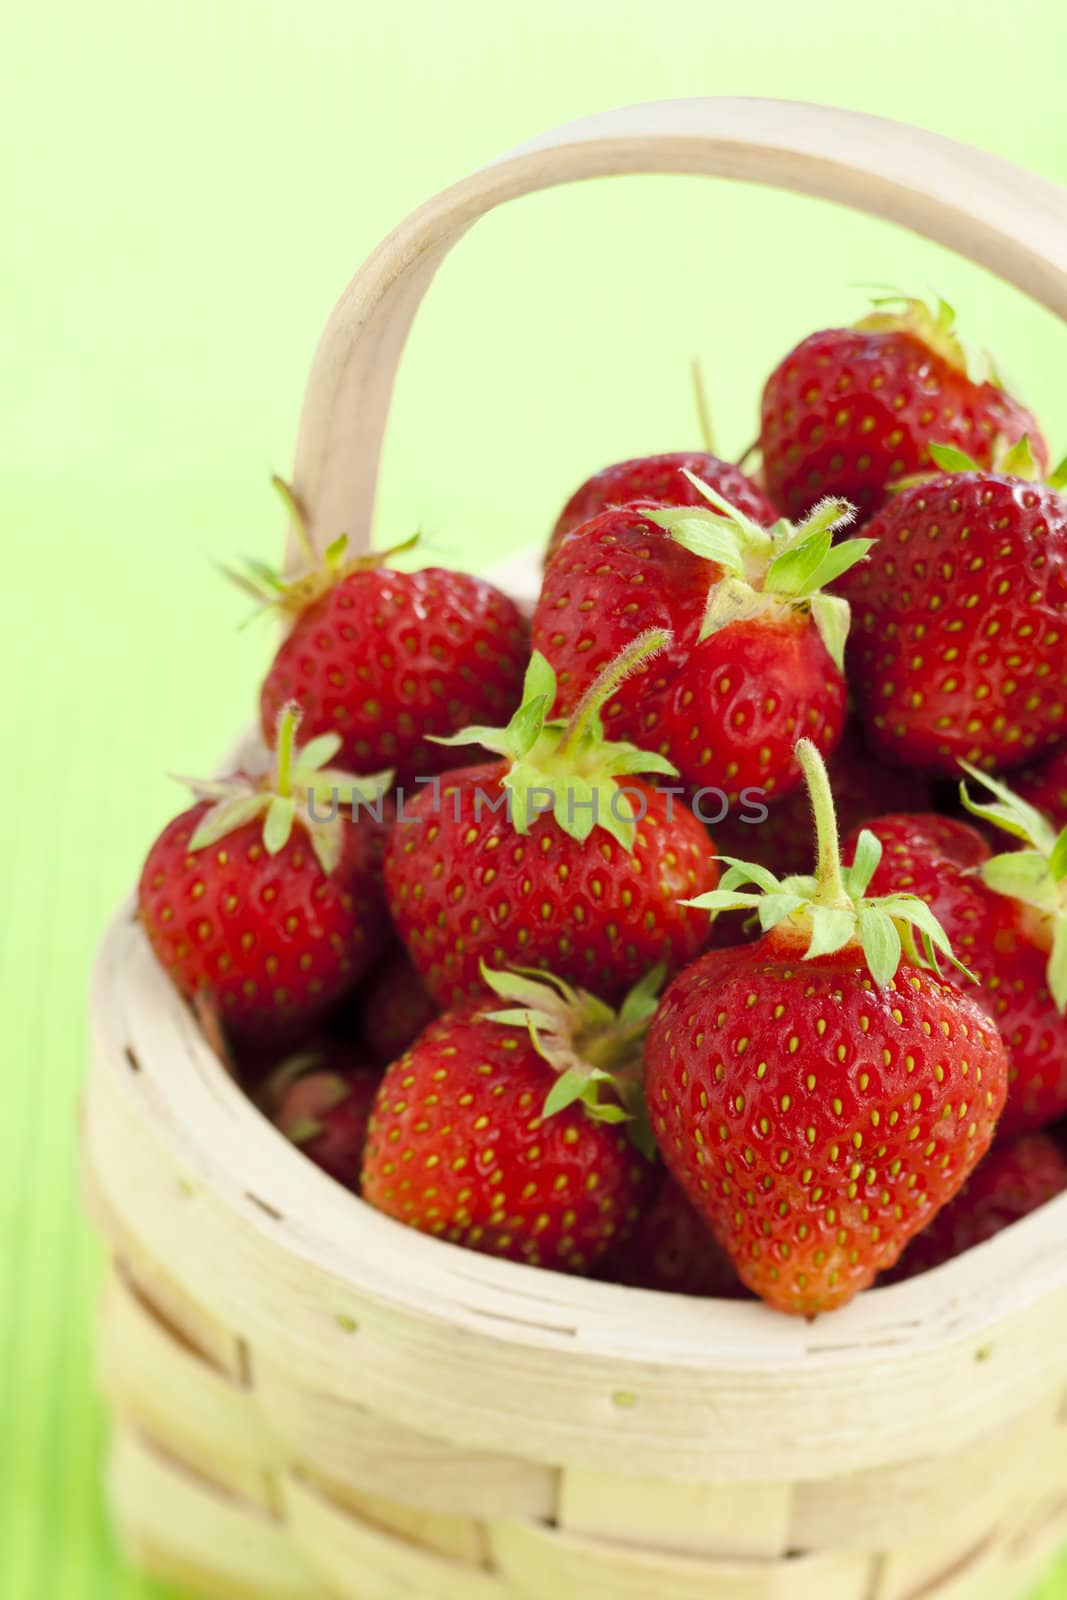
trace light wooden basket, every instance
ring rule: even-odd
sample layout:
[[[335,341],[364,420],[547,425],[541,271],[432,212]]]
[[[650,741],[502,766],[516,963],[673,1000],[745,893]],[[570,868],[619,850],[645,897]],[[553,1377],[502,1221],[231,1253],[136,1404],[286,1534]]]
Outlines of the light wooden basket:
[[[260,1117],[229,1078],[159,969],[128,905],[105,937],[94,981],[91,1067],[84,1114],[86,1195],[114,1260],[103,1308],[100,1371],[116,1424],[109,1480],[119,1529],[132,1558],[209,1596],[285,1600],[931,1600],[1010,1600],[1023,1594],[1067,1527],[1067,1197],[934,1274],[862,1296],[849,1309],[806,1324],[750,1304],[693,1301],[569,1278],[475,1255],[402,1228],[335,1186]],[[801,190],[891,218],[980,261],[1067,319],[1067,195],[1047,181],[936,136],[852,112],[756,100],[705,100],[643,106],[590,119],[535,141],[440,195],[407,220],[366,263],[333,313],[313,365],[294,472],[319,547],[341,532],[368,540],[378,455],[395,369],[415,310],[444,254],[485,210],[536,189],[589,177],[632,172],[709,173]]]

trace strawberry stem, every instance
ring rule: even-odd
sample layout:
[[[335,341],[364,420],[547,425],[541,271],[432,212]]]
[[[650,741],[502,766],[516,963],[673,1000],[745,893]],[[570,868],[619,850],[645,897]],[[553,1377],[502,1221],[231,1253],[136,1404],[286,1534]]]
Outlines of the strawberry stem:
[[[297,539],[303,554],[310,565],[317,565],[317,557],[309,534],[307,510],[291,485],[278,474],[273,474],[271,480],[272,485],[281,497],[289,513]]]
[[[805,775],[816,828],[817,852],[816,872],[817,890],[814,900],[820,905],[849,909],[853,905],[843,883],[837,822],[832,793],[825,764],[816,746],[809,739],[801,739],[796,746],[796,755]]]
[[[638,666],[647,659],[667,647],[672,637],[668,630],[650,629],[636,637],[611,661],[607,664],[582,696],[570,717],[557,750],[557,756],[563,758],[572,757],[583,741],[603,706]]]
[[[714,435],[702,364],[698,358],[693,358],[690,363],[690,373],[700,435],[704,451],[709,455],[715,455]]]
[[[628,1024],[622,1024],[596,1029],[579,1040],[580,1053],[594,1067],[610,1070],[620,1064],[629,1054],[633,1045],[643,1038],[649,1026],[649,1017],[646,1015]]]
[[[281,710],[277,723],[276,746],[276,794],[287,798],[292,792],[293,757],[297,730],[302,716],[300,708],[295,702],[288,702]]]

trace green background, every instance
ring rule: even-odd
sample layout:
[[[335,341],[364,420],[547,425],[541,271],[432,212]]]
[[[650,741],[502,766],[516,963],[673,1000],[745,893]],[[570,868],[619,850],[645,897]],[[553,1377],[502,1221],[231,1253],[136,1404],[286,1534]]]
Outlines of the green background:
[[[819,0],[769,0],[739,8],[698,0],[542,0],[536,7],[413,0],[400,7],[283,0],[195,0],[167,9],[114,0],[81,6],[9,0],[0,33],[0,130],[5,158],[0,290],[3,569],[0,685],[3,1086],[0,1192],[4,1284],[0,1288],[0,1588],[14,1600],[157,1594],[115,1563],[96,1487],[103,1423],[90,1389],[89,1319],[99,1261],[75,1206],[73,1124],[84,1053],[84,1004],[93,944],[156,829],[182,802],[166,771],[206,771],[250,712],[271,639],[269,626],[236,631],[245,604],[215,577],[212,562],[278,551],[282,520],[266,486],[270,469],[288,467],[306,368],[322,322],[348,277],[386,229],[428,194],[526,136],[589,111],[640,99],[733,92],[838,102],[929,125],[1067,182],[1066,12],[1041,0],[957,8],[911,0],[871,8]],[[484,563],[541,536],[575,481],[614,457],[696,443],[685,362],[704,358],[722,447],[734,453],[750,440],[762,376],[799,335],[860,311],[859,282],[935,286],[958,306],[973,342],[995,346],[1006,374],[1043,416],[1054,445],[1067,442],[1066,333],[1018,295],[943,252],[883,225],[804,200],[695,179],[633,179],[536,197],[488,219],[447,264],[417,326],[390,429],[378,534],[393,541],[421,523],[438,559]]]

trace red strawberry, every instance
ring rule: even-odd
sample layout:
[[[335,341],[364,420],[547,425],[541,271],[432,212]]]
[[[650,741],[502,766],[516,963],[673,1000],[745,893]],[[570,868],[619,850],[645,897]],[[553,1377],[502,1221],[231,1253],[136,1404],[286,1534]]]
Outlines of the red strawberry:
[[[998,1131],[1005,1136],[1041,1127],[1067,1111],[1067,997],[1061,985],[1057,1002],[1050,992],[1051,917],[1025,898],[1032,892],[1043,894],[1039,852],[1013,852],[995,859],[983,835],[965,823],[931,814],[877,818],[867,825],[883,846],[881,861],[870,883],[873,891],[884,894],[904,891],[921,897],[944,927],[956,952],[982,981],[974,997],[997,1024],[1010,1060],[1008,1100]],[[973,807],[992,821],[1016,814],[1003,798],[999,806]],[[1047,828],[1038,841],[1049,855],[1055,838]],[[846,840],[846,861],[859,841]],[[1017,814],[1029,825],[1028,808],[1021,808]],[[998,784],[997,795],[1011,795]]]
[[[385,1067],[406,1050],[439,1011],[402,948],[397,947],[373,972],[364,987],[361,997],[359,1030],[361,1039],[372,1059]]]
[[[362,1160],[372,1108],[382,1074],[374,1069],[354,1062],[352,1048],[334,1044],[314,1047],[287,1062],[272,1081],[268,1093],[275,1102],[271,1117],[284,1135],[301,1148],[305,1155],[342,1185],[358,1193]]]
[[[712,886],[717,875],[703,827],[671,790],[655,789],[633,773],[673,773],[669,763],[630,745],[604,742],[597,710],[628,670],[664,643],[664,635],[649,631],[607,668],[567,724],[545,722],[556,691],[555,677],[544,658],[536,654],[527,677],[524,703],[506,730],[475,728],[468,735],[505,758],[488,765],[448,773],[439,781],[439,794],[426,789],[401,813],[390,839],[385,866],[387,900],[395,926],[431,996],[442,1005],[481,989],[481,963],[550,969],[615,1001],[657,962],[674,972],[700,951],[708,931],[700,915],[679,904],[680,897]]]
[[[777,1309],[810,1315],[842,1305],[895,1261],[906,1243],[959,1188],[990,1144],[1005,1097],[1008,1064],[996,1029],[970,997],[919,963],[952,954],[947,938],[925,904],[909,895],[865,899],[880,854],[877,840],[867,833],[850,869],[840,867],[832,802],[819,753],[806,741],[797,749],[811,788],[818,840],[818,869],[814,878],[779,881],[761,868],[732,865],[718,891],[700,898],[707,909],[756,909],[766,932],[758,944],[708,953],[674,981],[653,1021],[646,1047],[646,1088],[651,1125],[669,1167],[729,1254],[743,1281]],[[738,892],[749,881],[760,893]]]
[[[547,563],[563,540],[574,528],[607,510],[637,503],[643,508],[681,505],[702,506],[706,501],[692,481],[694,477],[711,485],[721,496],[761,526],[770,527],[778,518],[779,512],[760,488],[737,466],[705,451],[667,453],[630,459],[609,466],[585,481],[566,503],[555,524],[546,555]]]
[[[693,480],[709,505],[643,512],[633,508],[602,514],[571,533],[548,566],[533,623],[534,642],[559,673],[559,714],[567,714],[609,660],[648,626],[671,629],[674,642],[661,656],[623,686],[604,709],[609,733],[656,749],[675,765],[688,789],[714,788],[735,804],[748,788],[780,795],[801,779],[792,751],[799,733],[806,733],[826,752],[834,747],[843,729],[846,699],[841,659],[848,622],[848,606],[820,590],[867,551],[867,541],[849,541],[831,549],[832,532],[848,518],[843,502],[824,504],[799,529],[783,522],[766,531],[720,497],[712,487]]]
[[[999,933],[996,946],[1009,952],[1011,958],[999,957],[986,983],[993,995],[994,1014],[1009,1046],[1016,1075],[1004,1131],[1024,1131],[1044,1125],[1067,1110],[1067,826],[1058,830],[1047,817],[996,779],[968,767],[969,774],[993,793],[993,802],[978,803],[962,788],[963,802],[974,815],[1013,836],[1019,847],[985,860],[980,867],[982,881],[996,902],[1002,926],[1018,937],[1012,952],[1006,933]]]
[[[887,301],[853,328],[827,330],[810,336],[788,354],[767,380],[762,399],[760,443],[765,480],[772,499],[791,516],[802,515],[825,495],[844,496],[867,515],[883,504],[888,488],[929,465],[931,444],[944,443],[969,452],[983,468],[991,465],[998,440],[1013,444],[1027,434],[1045,467],[1048,454],[1034,417],[994,382],[975,382],[968,376],[966,355],[955,334],[952,308],[939,301],[936,317],[920,300]]]
[[[1043,814],[1057,829],[1067,825],[1067,742],[1057,746],[1046,760],[1039,765],[1025,768],[1013,774],[1012,784],[1015,793]]]
[[[997,958],[994,964],[986,963],[983,990],[975,995],[997,1024],[1008,1053],[1010,1065],[1008,1101],[999,1129],[1004,1138],[1046,1127],[1067,1112],[1067,1019],[1054,1000],[1047,978],[1048,954],[1033,946],[1021,946],[1015,953]]]
[[[437,567],[402,573],[388,567],[389,551],[349,557],[344,539],[317,560],[308,542],[300,506],[280,479],[308,556],[306,569],[287,582],[258,564],[251,580],[238,578],[245,588],[283,611],[292,624],[261,686],[262,731],[269,743],[281,706],[298,699],[310,734],[339,734],[344,763],[360,768],[389,765],[404,784],[455,762],[431,741],[434,735],[448,735],[483,717],[506,718],[516,707],[529,651],[525,625],[515,604],[487,581]]]
[[[857,722],[847,724],[844,737],[827,762],[840,830],[844,832],[857,828],[873,816],[888,810],[903,812],[929,810],[932,800],[931,785],[921,774],[883,764],[867,747]],[[753,860],[780,876],[805,872],[811,857],[811,810],[806,790],[798,789],[766,806],[734,809],[712,827],[719,855]],[[725,920],[717,917],[715,927]]]
[[[669,1176],[663,1182],[657,1197],[636,1223],[632,1235],[614,1248],[602,1263],[598,1276],[632,1287],[695,1296],[732,1299],[743,1297],[746,1292],[725,1252],[675,1180]]]
[[[1053,745],[1067,733],[1067,676],[1064,669],[1064,641],[1067,636],[1067,497],[1016,474],[976,470],[950,471],[901,491],[866,527],[876,542],[870,559],[839,585],[852,604],[853,627],[849,645],[849,676],[872,748],[889,761],[953,775],[961,758],[986,768],[1016,765]],[[933,449],[941,465],[966,467],[966,457]]]
[[[499,1000],[467,1000],[430,1025],[407,1053],[386,1070],[375,1105],[363,1168],[364,1198],[401,1222],[476,1250],[558,1270],[583,1272],[632,1227],[656,1182],[656,1169],[635,1149],[620,1125],[637,1105],[642,1041],[655,1002],[649,981],[632,994],[618,1015],[590,995],[550,980],[486,971],[486,981],[513,1009],[499,1010]]]
[[[997,1146],[985,1157],[959,1193],[939,1212],[930,1225],[910,1243],[888,1279],[898,1281],[929,1271],[985,1242],[1067,1190],[1067,1161],[1053,1140],[1040,1134],[1031,1134]]]
[[[281,715],[276,771],[262,778],[239,777],[196,786],[207,796],[168,824],[147,855],[139,886],[139,917],[159,961],[184,996],[209,995],[236,1039],[267,1040],[306,1028],[358,980],[385,941],[388,926],[378,884],[377,847],[374,822],[355,819],[356,799],[379,791],[388,774],[362,780],[324,765],[337,751],[339,739],[326,736],[298,750],[294,740],[299,712],[292,706]]]
[[[870,882],[871,892],[882,895],[904,892],[921,897],[945,928],[957,956],[980,976],[998,942],[1001,954],[1016,947],[1017,939],[974,870],[992,854],[983,838],[965,822],[928,812],[868,818],[864,828],[875,835],[882,847],[881,861]],[[843,855],[846,862],[852,862],[860,830],[856,830],[845,839]]]

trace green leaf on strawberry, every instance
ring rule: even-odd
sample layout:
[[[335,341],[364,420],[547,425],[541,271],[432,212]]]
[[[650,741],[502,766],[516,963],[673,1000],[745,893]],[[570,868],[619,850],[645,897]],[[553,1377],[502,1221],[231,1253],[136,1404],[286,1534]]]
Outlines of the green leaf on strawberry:
[[[509,798],[509,815],[515,832],[526,835],[542,813],[550,812],[563,831],[580,842],[588,838],[595,827],[603,827],[622,847],[632,854],[637,817],[620,778],[645,773],[677,776],[677,768],[662,756],[628,743],[605,740],[600,710],[629,675],[671,642],[668,631],[651,629],[633,639],[598,675],[567,720],[547,720],[556,696],[556,674],[547,659],[535,650],[526,674],[521,705],[504,728],[473,726],[455,735],[434,739],[434,744],[455,745],[478,744],[511,762],[503,783]]]
[[[634,1124],[629,1131],[639,1147],[650,1153],[642,1134],[646,1126],[643,1104],[643,1043],[665,975],[663,965],[656,966],[633,987],[617,1011],[584,989],[575,988],[552,974],[532,969],[494,970],[481,963],[483,981],[499,998],[512,1003],[508,1009],[488,1013],[489,1021],[525,1028],[539,1054],[557,1075],[545,1099],[542,1113],[546,1118],[579,1102],[593,1121]]]
[[[286,574],[258,558],[244,558],[243,569],[221,567],[222,574],[256,603],[256,614],[270,609],[297,615],[350,573],[371,570],[387,565],[392,558],[415,547],[422,535],[418,532],[389,549],[350,556],[348,536],[340,535],[319,555],[312,544],[306,509],[292,486],[275,473],[270,481],[287,508],[303,561],[295,572]]]
[[[306,831],[322,870],[329,875],[337,866],[343,846],[344,813],[361,803],[372,804],[392,785],[393,773],[387,770],[361,778],[327,764],[342,746],[338,735],[322,735],[300,748],[295,739],[300,720],[300,707],[290,703],[279,718],[274,771],[259,779],[240,774],[226,780],[206,782],[186,780],[199,797],[214,799],[215,804],[204,814],[188,846],[194,852],[207,848],[240,827],[263,816],[263,845],[270,856],[283,851],[296,824]]]
[[[1050,475],[1046,475],[1033,449],[1029,435],[1024,433],[1019,439],[1013,442],[998,440],[993,450],[991,468],[994,472],[1032,482],[1044,482],[1055,488],[1061,488],[1067,480],[1067,459]],[[982,472],[983,468],[970,454],[954,446],[934,443],[929,446],[929,453],[938,468],[949,474]],[[921,474],[898,482],[894,488],[902,489],[930,474]]]
[[[906,335],[921,342],[928,349],[935,352],[950,367],[976,381],[983,381],[986,376],[979,360],[972,356],[957,334],[957,313],[954,307],[941,296],[935,294],[932,304],[898,289],[872,297],[870,304],[875,308],[854,325],[857,330],[885,334]]]
[[[900,893],[870,898],[865,894],[883,853],[880,841],[867,829],[860,834],[852,867],[841,864],[835,813],[825,765],[815,745],[802,739],[795,748],[808,784],[816,829],[817,861],[815,874],[790,876],[781,880],[761,866],[724,856],[728,866],[716,889],[685,903],[717,914],[740,909],[754,913],[764,934],[776,927],[795,935],[803,959],[814,960],[858,943],[875,984],[884,988],[894,976],[904,953],[913,964],[929,967],[940,975],[942,957],[974,982],[974,975],[955,957],[947,935],[927,905],[915,895]]]
[[[934,443],[929,446],[929,454],[936,465],[944,471],[949,473],[970,472],[980,470],[978,465],[969,454],[954,446]],[[905,486],[916,479],[910,478],[897,487]]]
[[[992,891],[1017,901],[1038,915],[1032,928],[1036,943],[1050,951],[1047,972],[1049,989],[1060,1014],[1067,1012],[1067,827],[1057,832],[1042,813],[999,780],[962,761],[961,765],[971,778],[983,784],[996,798],[987,802],[974,800],[964,781],[960,786],[961,799],[969,812],[1014,836],[1026,846],[991,857],[981,865],[981,878]]]
[[[798,526],[783,518],[766,529],[686,469],[685,477],[707,502],[706,508],[688,507],[647,511],[648,519],[664,529],[685,549],[722,567],[724,577],[711,588],[700,634],[702,640],[734,622],[765,613],[781,606],[809,609],[828,653],[841,671],[849,617],[847,602],[822,590],[867,555],[873,542],[865,538],[833,543],[834,536],[852,521],[855,511],[847,501],[832,498],[820,502]]]

